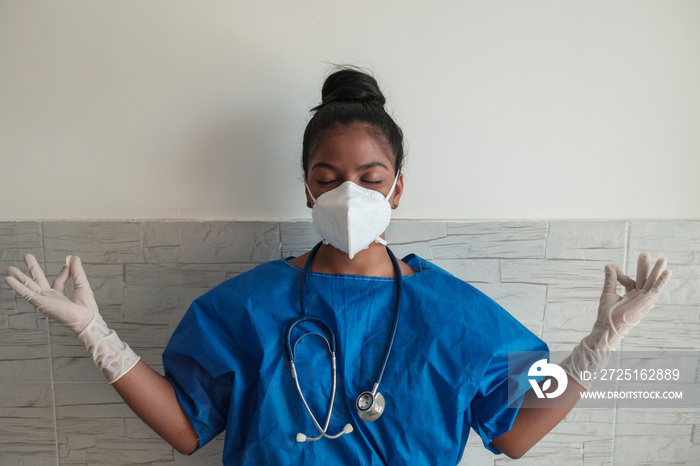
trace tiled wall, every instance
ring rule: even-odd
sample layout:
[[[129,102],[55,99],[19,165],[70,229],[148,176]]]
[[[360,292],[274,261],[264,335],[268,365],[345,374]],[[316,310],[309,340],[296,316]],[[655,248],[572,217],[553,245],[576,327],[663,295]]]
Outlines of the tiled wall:
[[[556,350],[570,349],[592,326],[603,281],[603,265],[617,262],[633,274],[637,255],[642,251],[667,257],[675,275],[655,308],[622,344],[624,348],[700,350],[700,221],[610,221],[600,222],[393,222],[386,237],[398,256],[414,251],[489,294]],[[80,222],[0,222],[0,263],[23,267],[22,256],[29,251],[39,259],[51,280],[63,264],[67,253],[81,256],[105,320],[156,370],[161,370],[160,352],[191,301],[209,288],[264,261],[304,252],[318,240],[310,223],[150,221]],[[221,464],[222,439],[217,439],[193,457],[183,457],[158,438],[134,416],[96,370],[80,344],[68,331],[42,317],[27,303],[18,299],[4,282],[0,284],[0,465],[195,465]],[[521,465],[700,464],[700,410],[626,409],[578,409],[517,463]],[[476,435],[471,436],[462,464],[487,465],[511,463],[504,455],[494,456],[482,447]]]

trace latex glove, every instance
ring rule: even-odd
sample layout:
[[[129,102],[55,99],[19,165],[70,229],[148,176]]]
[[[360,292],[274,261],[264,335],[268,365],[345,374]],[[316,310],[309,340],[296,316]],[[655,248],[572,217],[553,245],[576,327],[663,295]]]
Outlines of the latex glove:
[[[582,386],[587,389],[591,386],[592,380],[581,380],[581,371],[595,373],[608,365],[612,352],[616,350],[624,337],[651,309],[671,276],[671,270],[666,269],[666,259],[659,258],[650,273],[650,259],[647,253],[641,253],[638,259],[636,281],[624,275],[617,265],[610,264],[605,267],[605,281],[601,297],[596,321],[590,334],[582,339],[572,352],[560,365],[571,376]],[[617,295],[617,282],[624,286],[626,291],[624,296]]]
[[[31,278],[15,267],[8,267],[5,282],[38,310],[74,332],[92,356],[96,365],[112,384],[132,368],[140,359],[126,343],[122,342],[114,331],[109,328],[102,318],[79,257],[69,255],[64,266],[54,280],[51,288],[34,255],[28,254],[24,257]],[[71,277],[75,288],[70,295],[65,295],[65,285]]]

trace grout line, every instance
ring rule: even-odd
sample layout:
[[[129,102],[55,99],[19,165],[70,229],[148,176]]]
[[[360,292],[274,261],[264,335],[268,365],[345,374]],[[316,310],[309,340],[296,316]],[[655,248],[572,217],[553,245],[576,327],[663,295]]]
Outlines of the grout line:
[[[627,261],[629,254],[628,250],[630,245],[630,224],[628,220],[624,224],[624,245],[623,252],[624,250],[623,263],[623,272],[628,276],[627,269]],[[617,422],[618,407],[618,403],[616,400],[615,404],[615,408],[613,412],[613,420],[611,444],[611,463],[614,464],[615,462],[615,445]]]
[[[282,222],[278,222],[278,229],[279,249],[279,259],[283,259],[283,252],[282,235],[281,231],[282,227]]]
[[[48,318],[46,318],[46,324],[47,330],[49,351],[50,369],[50,374],[52,400],[53,404],[54,424],[55,441],[56,457],[56,464],[60,464],[57,420],[56,396],[55,394],[55,384],[53,374],[53,358],[51,340],[50,327]]]
[[[49,317],[45,318],[46,324],[47,337],[49,354],[49,371],[54,420],[53,418],[54,426],[55,441],[56,463],[57,466],[60,464],[57,420],[57,410],[56,405],[55,384],[53,374],[53,359],[51,339]],[[46,254],[43,229],[43,221],[39,223],[40,227],[40,234],[42,253],[42,266],[45,272],[46,268]]]

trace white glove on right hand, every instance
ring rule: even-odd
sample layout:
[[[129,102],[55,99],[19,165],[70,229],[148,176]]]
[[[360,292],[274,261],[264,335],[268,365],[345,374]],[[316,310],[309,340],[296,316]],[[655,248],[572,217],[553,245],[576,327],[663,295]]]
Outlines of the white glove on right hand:
[[[35,258],[30,254],[26,254],[25,259],[31,278],[15,267],[8,267],[5,282],[36,308],[65,327],[73,331],[91,354],[96,365],[112,384],[134,367],[140,359],[126,343],[122,342],[114,331],[109,329],[99,313],[98,307],[79,258],[75,256],[69,256],[64,266],[54,280],[53,286],[49,287],[48,281]],[[71,276],[74,283],[74,291],[69,295],[65,295],[65,285]]]

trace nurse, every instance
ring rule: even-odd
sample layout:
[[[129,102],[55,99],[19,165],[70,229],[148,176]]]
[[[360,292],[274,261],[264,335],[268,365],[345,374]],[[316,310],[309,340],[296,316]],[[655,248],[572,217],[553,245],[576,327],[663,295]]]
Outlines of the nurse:
[[[591,382],[579,379],[581,372],[602,369],[627,332],[650,310],[671,275],[663,258],[652,267],[648,255],[640,254],[635,281],[624,275],[616,265],[605,266],[605,281],[595,326],[562,364],[567,382],[555,408],[527,409],[519,406],[547,406],[536,396],[537,386],[519,382],[532,364],[548,356],[547,346],[493,301],[469,285],[414,254],[397,261],[384,241],[384,231],[404,192],[402,131],[384,109],[385,99],[371,75],[349,67],[332,73],[323,85],[321,105],[317,106],[304,134],[302,159],[307,203],[323,243],[302,256],[265,263],[214,288],[191,304],[163,354],[165,378],[151,369],[123,342],[101,317],[79,258],[70,256],[51,286],[33,255],[26,255],[28,275],[11,266],[5,281],[36,308],[76,333],[104,375],[135,413],[182,454],[191,454],[225,430],[224,464],[458,464],[472,427],[490,451],[519,458],[564,418]],[[533,355],[516,374],[508,366],[508,351],[531,351]],[[74,291],[67,296],[64,292],[68,279],[74,281]],[[618,282],[627,289],[623,297],[615,293]]]

